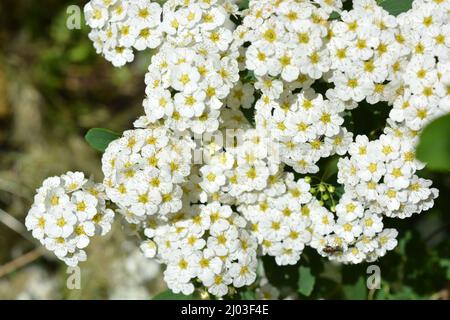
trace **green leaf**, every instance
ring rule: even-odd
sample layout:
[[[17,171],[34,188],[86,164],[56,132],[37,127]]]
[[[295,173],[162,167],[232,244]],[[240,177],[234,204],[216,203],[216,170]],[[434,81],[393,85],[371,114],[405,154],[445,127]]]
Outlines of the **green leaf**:
[[[314,288],[315,282],[315,277],[312,273],[310,267],[300,266],[299,270],[298,291],[301,294],[306,296],[310,296]]]
[[[392,15],[396,16],[411,9],[412,7],[413,0],[378,0],[377,3]]]
[[[364,277],[359,277],[359,278],[356,283],[345,285],[343,287],[343,291],[347,299],[356,300],[362,300],[367,298],[367,290],[365,281]]]
[[[419,144],[416,151],[418,160],[427,163],[428,168],[435,170],[446,171],[450,170],[450,113],[433,121],[424,129],[420,137]]]
[[[106,129],[98,128],[93,128],[89,130],[85,136],[86,141],[88,142],[91,147],[99,151],[104,152],[108,146],[110,142],[114,141],[120,137],[120,135],[112,131]]]
[[[407,253],[407,246],[408,244],[411,240],[413,236],[411,231],[409,229],[399,241],[396,249],[399,253],[400,255],[405,256]]]
[[[241,109],[242,112],[245,117],[249,123],[253,126],[255,125],[255,111],[253,107],[249,109]]]
[[[249,70],[247,72],[243,72],[243,77],[246,82],[256,82],[256,80],[257,80],[255,75],[253,71]]]
[[[330,20],[336,20],[340,18],[341,16],[338,12],[334,11],[330,14],[329,19]]]
[[[243,300],[254,300],[256,299],[255,292],[251,290],[247,289],[248,290],[242,291],[240,293],[240,298]]]
[[[244,10],[249,8],[249,0],[241,0],[239,3],[239,10]]]
[[[334,156],[333,156],[326,162],[324,171],[322,179],[325,181],[329,178],[338,173],[338,164],[340,157]]]
[[[153,300],[194,300],[194,299],[193,295],[189,295],[177,294],[173,293],[171,290],[167,290],[153,297]]]
[[[447,280],[450,280],[450,259],[442,259],[439,263],[441,267],[443,267],[446,271],[446,276]]]
[[[414,291],[414,289],[408,286],[402,286],[400,290],[395,293],[389,295],[389,299],[392,300],[413,300],[424,299],[418,293]]]

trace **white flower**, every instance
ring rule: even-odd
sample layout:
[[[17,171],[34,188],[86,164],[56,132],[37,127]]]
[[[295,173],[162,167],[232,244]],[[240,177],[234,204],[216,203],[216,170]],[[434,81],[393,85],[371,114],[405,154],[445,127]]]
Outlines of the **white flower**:
[[[201,116],[205,108],[204,102],[206,95],[204,91],[199,90],[188,93],[177,93],[174,98],[174,101],[176,108],[180,115],[186,118],[191,118],[195,116]]]
[[[153,122],[166,116],[171,116],[173,112],[174,107],[170,91],[158,88],[160,89],[153,90],[146,100],[144,102],[144,108],[149,120]]]
[[[100,28],[104,26],[109,17],[109,16],[107,8],[101,6],[95,5],[94,6],[90,3],[87,3],[84,8],[84,11],[87,23],[91,28]]]
[[[75,191],[72,196],[72,202],[75,208],[75,212],[79,221],[91,220],[97,213],[97,207],[98,201],[96,197],[91,194],[87,194],[86,192],[80,191]]]
[[[397,160],[387,165],[387,171],[384,180],[387,185],[393,187],[397,189],[402,189],[407,187],[410,183],[411,176],[412,174],[412,170],[411,166],[401,160]]]
[[[382,185],[381,184],[379,194],[380,192],[380,198],[379,200],[380,204],[386,207],[391,211],[399,209],[399,208],[401,204],[406,202],[407,198],[407,194],[405,191],[401,190],[400,191],[393,188],[388,187],[384,185]]]
[[[252,259],[253,258],[248,258],[243,261],[238,263],[234,263],[230,268],[230,274],[233,278],[233,285],[237,288],[243,287],[243,286],[252,284],[256,278],[256,271],[255,273],[256,265],[256,260]]]
[[[205,40],[205,44],[211,46],[212,48],[216,48],[220,51],[226,51],[228,48],[229,44],[232,40],[233,39],[231,31],[227,29],[223,28],[219,28],[219,29],[211,31],[205,31],[203,35],[203,36]]]
[[[246,53],[247,57],[246,62],[246,67],[250,70],[254,71],[255,75],[260,76],[267,74],[268,70],[268,64],[269,58],[275,54],[273,50],[269,45],[265,45],[257,48],[255,47],[250,47]]]
[[[319,79],[325,72],[329,71],[330,67],[330,62],[328,50],[323,50],[319,51],[314,51],[309,55],[302,57],[300,61],[301,66],[300,69],[302,73],[306,74],[313,79]]]
[[[197,83],[200,79],[200,75],[197,70],[187,64],[183,64],[175,67],[171,74],[171,79],[172,85],[174,89],[187,94],[194,92],[196,89]]]
[[[121,46],[113,48],[105,52],[105,58],[110,61],[111,61],[114,66],[116,67],[120,67],[134,60],[134,55],[131,49]]]
[[[361,226],[363,230],[363,233],[365,236],[372,237],[378,233],[382,231],[383,227],[382,218],[380,215],[372,214],[370,212],[366,212],[362,220],[361,221]]]
[[[72,192],[77,190],[81,188],[88,180],[85,178],[83,173],[79,172],[68,172],[62,177],[64,184],[64,186],[67,192]]]
[[[336,86],[336,93],[339,98],[345,101],[350,99],[354,100],[358,102],[362,101],[371,91],[372,83],[368,79],[364,77],[360,77],[353,71],[349,71],[349,73],[347,74],[335,72],[332,79]]]
[[[380,245],[381,246],[377,249],[379,256],[383,256],[387,250],[391,250],[395,248],[397,245],[397,241],[396,236],[397,238],[398,232],[394,229],[384,229],[377,237],[377,239]]]
[[[335,228],[335,232],[338,236],[343,238],[346,242],[351,242],[355,239],[362,233],[362,229],[359,225],[354,222],[344,222],[336,224]]]
[[[220,297],[226,295],[228,292],[228,285],[229,285],[233,282],[232,278],[228,275],[227,274],[223,275],[222,274],[216,275],[212,275],[212,274],[203,280],[203,284],[207,287],[208,287],[208,292],[209,292],[214,295]]]
[[[213,249],[218,256],[226,256],[226,255],[234,252],[237,248],[239,243],[238,240],[238,232],[236,228],[232,227],[226,230],[222,231],[219,229],[214,230],[210,236],[207,241],[207,247]]]
[[[363,206],[356,199],[356,201],[349,196],[345,194],[341,197],[339,204],[336,205],[336,213],[338,217],[339,217],[341,221],[349,222],[362,217],[364,211],[363,210]]]
[[[384,163],[380,161],[380,159],[374,155],[370,154],[365,158],[358,163],[359,169],[358,175],[362,180],[367,181],[371,180],[375,181],[379,181],[386,171]]]
[[[33,237],[39,240],[47,249],[53,251],[62,260],[70,266],[75,266],[80,261],[86,261],[86,253],[81,250],[90,244],[90,238],[97,234],[103,235],[110,230],[114,214],[111,209],[106,209],[106,196],[103,191],[104,187],[84,178],[84,174],[80,172],[69,172],[59,177],[52,177],[45,180],[42,187],[38,189],[35,201],[26,218],[25,223],[28,230],[32,231]]]
[[[205,285],[212,278],[221,273],[223,266],[223,262],[219,257],[215,255],[214,251],[210,249],[205,249],[202,253],[197,255],[196,258],[197,259],[196,264],[198,267],[197,274],[198,272],[198,277]]]
[[[44,212],[37,207],[38,206],[33,206],[30,210],[25,220],[25,226],[26,226],[28,230],[32,230],[32,234],[35,239],[42,240],[45,236],[45,230],[47,222],[47,220]]]
[[[247,109],[251,107],[255,99],[253,93],[254,93],[254,89],[252,85],[248,83],[243,84],[240,80],[232,90],[230,94],[227,99],[227,106],[231,108],[237,108],[241,107]]]
[[[315,116],[311,122],[315,124],[316,133],[320,135],[324,134],[328,137],[333,136],[339,133],[340,127],[345,120],[337,114],[334,110],[336,110],[335,106],[331,107],[328,105],[334,102],[329,102],[329,104],[327,103],[322,104],[319,108],[314,111],[318,112],[313,115]]]
[[[152,27],[156,26],[158,21],[160,20],[160,16],[162,12],[162,10],[158,3],[153,2],[149,2],[146,0],[137,0],[130,6],[129,11],[129,16],[136,19],[136,24],[140,24]]]
[[[156,245],[153,241],[149,240],[147,240],[141,243],[140,248],[141,249],[143,253],[146,258],[153,258],[156,254]]]
[[[76,244],[77,248],[83,249],[83,248],[87,247],[90,242],[90,237],[94,236],[95,234],[95,226],[93,222],[91,221],[84,221],[80,223],[79,223],[75,229],[75,234],[76,234],[75,238],[77,243]]]

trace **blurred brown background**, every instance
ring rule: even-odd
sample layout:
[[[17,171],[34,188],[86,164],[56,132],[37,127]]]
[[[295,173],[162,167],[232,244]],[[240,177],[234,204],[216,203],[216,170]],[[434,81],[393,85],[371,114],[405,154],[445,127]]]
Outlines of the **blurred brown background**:
[[[158,266],[141,256],[134,245],[118,222],[107,238],[94,240],[88,249],[88,262],[82,265],[82,290],[67,291],[65,284],[67,276],[65,266],[42,251],[38,243],[33,241],[23,226],[24,219],[33,199],[34,191],[46,177],[77,170],[94,175],[97,180],[101,180],[100,154],[89,147],[82,137],[90,127],[104,127],[120,132],[132,126],[132,122],[141,113],[141,105],[144,94],[144,74],[149,61],[149,55],[140,55],[133,65],[118,70],[96,54],[87,35],[88,31],[82,22],[82,30],[68,30],[66,9],[70,5],[77,4],[82,8],[85,1],[40,0],[1,0],[0,5],[0,299],[29,298],[149,298],[156,291],[162,291]]]

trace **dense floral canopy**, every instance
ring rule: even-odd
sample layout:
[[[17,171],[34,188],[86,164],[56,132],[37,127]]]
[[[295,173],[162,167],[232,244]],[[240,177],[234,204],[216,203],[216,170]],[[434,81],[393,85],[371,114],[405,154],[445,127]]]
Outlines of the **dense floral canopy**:
[[[397,16],[391,15],[373,0],[354,0],[352,10],[344,10],[342,1],[250,0],[247,8],[232,0],[168,0],[163,5],[147,0],[92,0],[85,7],[86,22],[92,29],[89,35],[97,51],[118,68],[132,62],[137,51],[154,49],[145,79],[146,88],[142,116],[118,139],[109,144],[102,158],[103,184],[94,184],[79,173],[71,173],[45,181],[27,218],[27,226],[46,247],[71,266],[86,259],[85,249],[92,235],[107,233],[113,220],[113,209],[142,235],[141,249],[144,255],[166,265],[164,276],[169,288],[189,295],[199,283],[215,296],[225,296],[232,287],[239,288],[257,281],[259,256],[272,255],[279,266],[298,263],[304,247],[312,247],[322,256],[339,262],[355,264],[380,258],[397,246],[397,230],[383,226],[386,218],[403,219],[430,209],[439,193],[428,181],[415,174],[425,166],[415,158],[417,135],[431,120],[450,111],[450,5],[449,1],[415,0],[412,9]],[[380,101],[391,107],[385,126],[374,136],[352,134],[352,110],[358,108],[377,108]],[[337,158],[337,179],[335,185],[323,181],[323,159]]]

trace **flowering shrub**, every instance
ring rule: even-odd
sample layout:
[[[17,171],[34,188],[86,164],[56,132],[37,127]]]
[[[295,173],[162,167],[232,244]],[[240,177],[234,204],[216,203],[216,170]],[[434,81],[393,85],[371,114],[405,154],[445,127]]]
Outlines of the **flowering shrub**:
[[[279,291],[269,284],[258,266],[262,256],[272,256],[278,266],[297,264],[305,247],[310,247],[327,259],[348,264],[375,261],[397,246],[397,229],[384,227],[388,218],[403,219],[430,209],[439,193],[430,181],[417,176],[424,164],[415,157],[418,135],[430,121],[450,112],[450,52],[449,1],[415,0],[410,10],[395,16],[372,0],[334,1],[258,0],[244,1],[222,0],[166,0],[163,5],[147,0],[92,0],[85,7],[86,22],[92,29],[89,36],[98,52],[118,68],[133,61],[135,50],[155,49],[145,79],[146,88],[142,115],[122,137],[101,133],[108,143],[102,159],[103,184],[93,184],[80,173],[68,173],[45,181],[27,218],[27,228],[48,248],[70,266],[86,259],[84,249],[94,234],[103,235],[109,230],[114,210],[143,237],[140,247],[144,255],[166,266],[164,278],[174,293],[190,294],[199,287],[220,298],[242,287],[258,284],[257,297],[278,297]],[[365,135],[358,131],[358,122],[371,123],[371,119],[356,117],[359,108],[382,109],[388,106],[386,122]],[[94,132],[88,140],[98,148],[99,133]]]

